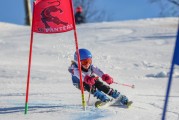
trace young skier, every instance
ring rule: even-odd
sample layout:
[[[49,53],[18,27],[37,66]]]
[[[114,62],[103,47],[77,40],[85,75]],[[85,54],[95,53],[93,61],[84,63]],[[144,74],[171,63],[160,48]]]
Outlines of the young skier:
[[[86,90],[92,94],[98,99],[103,102],[107,102],[111,100],[110,99],[108,96],[110,96],[115,99],[119,99],[119,104],[126,105],[127,105],[128,101],[128,99],[126,96],[122,95],[116,90],[107,85],[103,84],[103,81],[110,85],[111,84],[113,83],[113,78],[109,75],[102,72],[99,68],[95,67],[92,63],[92,55],[90,51],[86,49],[79,49],[80,58],[82,74],[83,85],[85,90]],[[73,85],[80,89],[80,80],[79,73],[77,56],[76,51],[74,55],[74,60],[68,70],[71,74],[72,75],[72,79]],[[102,81],[100,80],[99,81],[99,76],[102,80]]]

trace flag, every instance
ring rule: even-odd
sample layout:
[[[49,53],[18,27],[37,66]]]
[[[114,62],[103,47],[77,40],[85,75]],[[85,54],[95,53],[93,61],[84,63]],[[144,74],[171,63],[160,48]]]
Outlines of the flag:
[[[179,65],[179,28],[178,26],[178,31],[176,39],[175,49],[173,59],[173,64],[175,64]]]
[[[36,0],[34,3],[33,21],[33,29],[32,27],[33,32],[42,33],[50,34],[51,33],[57,33],[66,32],[74,29],[73,20],[73,14],[71,9],[72,9],[70,4],[70,0]]]
[[[33,11],[33,17],[31,31],[30,45],[29,56],[28,72],[27,79],[26,95],[25,106],[25,114],[27,114],[28,108],[28,102],[29,90],[30,78],[32,55],[33,34],[34,32],[39,33],[43,33],[47,34],[56,33],[66,32],[72,30],[74,30],[74,34],[76,49],[78,56],[78,61],[79,67],[80,65],[80,57],[78,47],[78,42],[76,29],[74,17],[73,13],[73,9],[72,0],[37,0],[34,2]],[[81,68],[80,66],[79,68],[81,92],[82,101],[83,109],[86,110],[86,106],[85,101],[83,84],[82,79],[82,75]]]

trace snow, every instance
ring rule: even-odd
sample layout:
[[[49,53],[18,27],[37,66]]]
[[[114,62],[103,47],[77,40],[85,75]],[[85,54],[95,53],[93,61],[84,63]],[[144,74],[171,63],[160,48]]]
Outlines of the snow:
[[[26,89],[26,85],[28,62],[30,38],[30,27],[4,23],[0,23],[0,82],[0,120],[64,120],[112,120],[160,120],[162,115],[166,89],[173,51],[176,38],[177,24],[177,18],[163,18],[159,19],[146,19],[117,22],[112,22],[94,23],[79,25],[77,27],[79,48],[87,48],[93,53],[93,63],[104,71],[112,76],[116,82],[135,85],[135,89],[116,84],[112,84],[111,87],[115,88],[134,102],[131,108],[127,109],[115,107],[110,107],[107,109],[96,109],[93,105],[96,100],[91,94],[90,104],[84,112],[81,105],[81,92],[72,85],[71,77],[67,70],[73,58],[75,47],[73,35],[73,31],[61,34],[55,34],[47,35],[34,33],[33,51],[30,86],[29,101],[29,110],[27,115],[24,115],[24,110]],[[167,115],[167,120],[179,120],[179,68],[177,65],[173,77],[173,81],[169,101]],[[85,91],[85,99],[87,100],[89,94]]]

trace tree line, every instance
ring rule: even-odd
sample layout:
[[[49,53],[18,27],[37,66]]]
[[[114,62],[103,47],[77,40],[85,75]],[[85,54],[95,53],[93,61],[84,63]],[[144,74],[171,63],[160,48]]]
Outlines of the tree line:
[[[85,19],[86,17],[86,22],[92,22],[92,20],[99,20],[94,22],[103,21],[104,16],[109,17],[104,11],[100,11],[98,10],[94,7],[95,1],[96,0],[73,0],[74,9],[75,8],[79,6],[81,6],[83,8],[83,12]],[[148,0],[150,4],[154,4],[154,3],[158,5],[161,11],[160,10],[159,16],[163,17],[170,16],[179,16],[179,0]],[[31,25],[32,16],[31,3],[36,0],[24,0],[25,14],[25,24],[27,25]],[[57,0],[53,0],[55,1]]]

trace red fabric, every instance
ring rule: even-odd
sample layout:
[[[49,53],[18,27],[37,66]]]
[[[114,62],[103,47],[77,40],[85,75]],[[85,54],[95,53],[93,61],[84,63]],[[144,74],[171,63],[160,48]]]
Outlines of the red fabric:
[[[102,76],[102,80],[109,84],[109,85],[113,83],[113,78],[111,77],[107,74],[103,74]]]
[[[34,6],[33,23],[33,32],[42,33],[55,33],[66,32],[71,30],[74,29],[73,21],[73,17],[72,8],[70,2],[70,0],[37,0],[34,2]]]
[[[84,82],[89,85],[91,86],[95,84],[95,81],[99,78],[97,77],[91,77],[87,75],[86,75],[84,79]]]

